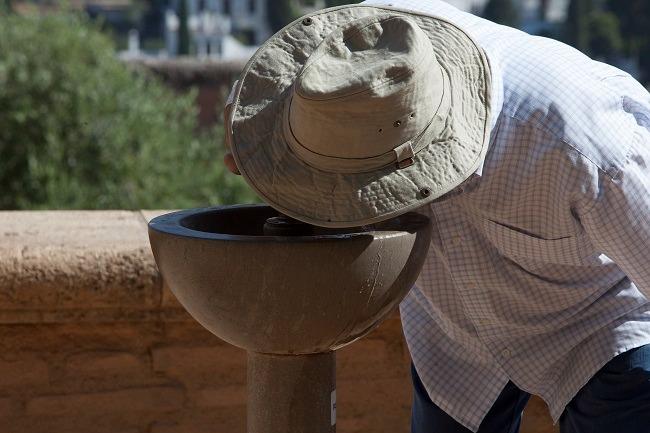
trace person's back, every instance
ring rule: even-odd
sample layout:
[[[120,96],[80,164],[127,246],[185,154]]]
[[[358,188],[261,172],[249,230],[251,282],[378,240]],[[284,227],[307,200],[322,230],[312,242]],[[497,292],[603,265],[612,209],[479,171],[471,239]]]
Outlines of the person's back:
[[[641,250],[646,238],[636,239],[636,245],[629,245],[634,234],[615,226],[619,223],[646,228],[650,193],[647,170],[650,147],[650,94],[626,72],[592,59],[568,45],[487,21],[438,1],[368,1],[363,4],[385,4],[442,17],[469,33],[487,53],[493,76],[492,127],[490,146],[478,177],[471,179],[449,198],[422,209],[437,225],[431,252],[417,285],[401,306],[405,334],[412,354],[414,382],[426,400],[453,416],[455,420],[475,431],[483,419],[483,432],[497,404],[492,405],[500,392],[520,411],[527,397],[512,384],[544,398],[556,422],[586,381],[615,355],[650,342],[650,307],[647,302],[649,254]],[[423,432],[426,422],[414,411],[414,432]],[[613,417],[609,423],[595,420],[609,432],[618,421]],[[622,251],[627,241],[630,252]]]

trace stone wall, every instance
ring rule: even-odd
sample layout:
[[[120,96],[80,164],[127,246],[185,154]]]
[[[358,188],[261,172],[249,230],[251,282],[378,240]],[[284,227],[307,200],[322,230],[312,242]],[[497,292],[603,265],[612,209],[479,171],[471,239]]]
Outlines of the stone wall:
[[[44,212],[0,212],[0,433],[245,433],[245,353],[219,340],[195,323],[178,304],[157,273],[146,234],[146,222],[157,212],[97,211],[52,211]],[[409,377],[409,356],[402,335],[397,311],[372,334],[338,352],[338,432],[408,433],[411,392]],[[535,399],[526,410],[524,433],[552,433],[545,406]]]

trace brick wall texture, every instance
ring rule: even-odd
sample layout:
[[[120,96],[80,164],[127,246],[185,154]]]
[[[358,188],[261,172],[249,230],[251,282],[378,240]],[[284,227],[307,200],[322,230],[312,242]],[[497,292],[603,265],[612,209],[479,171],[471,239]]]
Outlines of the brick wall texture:
[[[146,221],[156,212],[0,212],[0,267],[0,433],[242,433],[246,432],[246,353],[207,332],[183,311],[156,273],[146,237]],[[408,433],[411,395],[408,352],[402,334],[399,315],[395,312],[370,335],[337,352],[337,431],[341,433]],[[534,399],[525,411],[524,433],[554,433],[544,404]],[[75,272],[86,274],[75,278]]]
[[[0,325],[0,431],[7,433],[93,432],[98,433],[245,433],[246,376],[245,353],[221,341],[189,319],[175,321],[33,324]],[[368,337],[337,352],[338,432],[407,433],[411,398],[408,365],[409,360],[402,336],[399,316],[394,314]],[[527,408],[523,433],[544,433],[552,431],[545,407],[537,400]]]

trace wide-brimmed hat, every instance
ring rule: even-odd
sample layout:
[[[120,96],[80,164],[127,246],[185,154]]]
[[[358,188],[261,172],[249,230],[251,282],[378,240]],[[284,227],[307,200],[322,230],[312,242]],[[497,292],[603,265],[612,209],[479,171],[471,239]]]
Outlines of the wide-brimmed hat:
[[[393,8],[350,5],[321,10],[293,22],[271,37],[248,62],[230,95],[226,112],[226,135],[239,170],[251,187],[270,205],[289,216],[318,226],[347,227],[369,224],[391,218],[435,200],[458,186],[477,169],[486,153],[490,126],[490,67],[484,52],[466,32],[444,19]]]

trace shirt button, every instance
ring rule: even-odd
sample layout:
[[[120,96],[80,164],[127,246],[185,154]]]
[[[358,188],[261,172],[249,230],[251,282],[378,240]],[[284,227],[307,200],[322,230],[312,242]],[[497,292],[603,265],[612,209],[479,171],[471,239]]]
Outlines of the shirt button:
[[[461,236],[454,236],[451,240],[452,245],[460,245],[463,241],[463,237]]]
[[[502,349],[501,355],[505,358],[509,358],[511,355],[511,351],[508,349],[504,349],[503,351]]]

